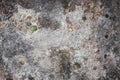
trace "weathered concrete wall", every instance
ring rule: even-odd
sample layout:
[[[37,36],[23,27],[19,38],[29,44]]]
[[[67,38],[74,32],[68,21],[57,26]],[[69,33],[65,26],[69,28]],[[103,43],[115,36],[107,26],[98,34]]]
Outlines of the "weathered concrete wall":
[[[118,0],[60,0],[0,0],[0,80],[120,80],[120,49],[120,23],[119,19],[120,11],[119,13],[120,7],[120,1]]]

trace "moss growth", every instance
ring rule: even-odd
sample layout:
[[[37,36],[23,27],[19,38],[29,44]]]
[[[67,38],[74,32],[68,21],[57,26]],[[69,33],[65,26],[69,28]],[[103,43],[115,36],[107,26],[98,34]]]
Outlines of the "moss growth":
[[[88,57],[83,57],[83,58],[86,62],[88,59]]]
[[[92,11],[96,11],[97,7],[95,6],[93,6],[92,9]]]
[[[32,31],[36,31],[38,29],[36,25],[32,25],[31,29]]]

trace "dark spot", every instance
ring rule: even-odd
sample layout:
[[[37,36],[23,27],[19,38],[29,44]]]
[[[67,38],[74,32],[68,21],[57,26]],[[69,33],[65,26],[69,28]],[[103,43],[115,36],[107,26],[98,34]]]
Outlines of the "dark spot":
[[[30,74],[28,77],[29,80],[35,80],[34,77],[33,78]]]
[[[86,16],[83,16],[82,19],[84,21],[88,20],[87,19]]]
[[[99,53],[100,51],[98,48],[97,52]]]
[[[107,69],[107,66],[103,65],[103,69]]]
[[[105,54],[104,56],[105,60],[107,58],[107,54]]]
[[[111,19],[109,20],[115,21],[116,17],[114,16],[109,18]]]
[[[97,68],[97,66],[95,66],[94,65],[93,70],[96,70]]]
[[[105,77],[104,76],[100,76],[102,77],[98,78],[98,80],[105,80]]]
[[[81,0],[60,0],[63,5],[64,10],[65,9],[69,9],[69,11],[73,11],[77,8],[74,6],[78,5],[77,6],[81,5]]]
[[[55,78],[53,74],[50,74],[49,76],[49,80],[54,80],[54,78]]]
[[[63,5],[63,8],[67,9],[68,7],[68,2],[69,4],[70,0],[60,0]]]
[[[74,63],[74,65],[78,68],[80,68],[82,66],[78,63]]]
[[[118,2],[115,3],[118,5],[120,5],[120,3]]]
[[[116,46],[113,51],[114,52],[116,56],[120,56],[120,47],[118,46]]]
[[[87,75],[88,74],[84,73],[80,76],[77,77],[80,77],[76,80],[90,80]]]
[[[109,18],[109,15],[107,14],[104,15],[106,16],[104,17]]]
[[[103,4],[102,5],[101,3],[100,8],[103,8]]]
[[[6,80],[13,80],[13,74],[9,72],[7,72],[7,75],[5,75]]]
[[[28,26],[31,26],[33,24],[30,22],[26,22],[27,27]]]
[[[71,72],[75,72],[74,71],[79,69],[80,67],[81,69],[81,65],[79,63],[75,62],[71,67],[70,65],[71,69],[70,67]]]
[[[58,21],[54,20],[53,20],[49,17],[43,17],[38,19],[39,24],[41,27],[42,28],[47,28],[48,29],[49,28],[53,30],[54,30],[58,29],[60,25]]]
[[[106,34],[105,37],[107,40],[109,36]]]
[[[5,79],[8,80],[12,80],[14,79],[8,78]]]

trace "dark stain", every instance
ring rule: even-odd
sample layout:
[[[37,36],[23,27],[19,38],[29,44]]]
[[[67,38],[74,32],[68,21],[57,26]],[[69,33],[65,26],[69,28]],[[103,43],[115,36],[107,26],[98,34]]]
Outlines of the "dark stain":
[[[106,34],[105,37],[107,40],[109,36]]]
[[[76,7],[74,6],[79,5],[77,6],[81,5],[81,1],[79,0],[60,0],[63,5],[64,10],[65,9],[69,9],[69,11],[74,11]]]
[[[120,46],[116,46],[113,50],[113,51],[117,58],[118,55],[119,57],[120,55]]]
[[[1,0],[0,3],[0,21],[8,20],[13,14],[15,12],[17,12],[17,7],[15,5],[14,1],[12,2],[11,0],[7,1],[9,0],[5,1],[7,0]]]
[[[48,16],[44,16],[46,17],[38,18],[38,22],[40,23],[38,23],[41,27],[42,28],[47,28],[48,29],[49,28],[53,30],[55,30],[59,28],[60,26],[59,22],[55,20],[51,20],[53,19]]]
[[[83,16],[82,19],[84,21],[88,20],[87,19],[86,16]]]
[[[8,80],[12,80],[14,79],[8,78],[5,79]]]
[[[60,0],[63,5],[63,8],[67,9],[68,7],[68,5],[71,0]]]
[[[28,77],[28,80],[35,80],[34,77],[33,78],[30,74]]]
[[[7,72],[7,75],[5,75],[6,80],[15,80],[13,78],[13,74],[9,72]]]
[[[70,60],[69,51],[65,50],[60,50],[59,52],[61,60],[60,61],[60,74],[63,79],[68,80],[70,77],[70,72],[71,74],[70,67]]]
[[[57,74],[60,78],[62,80],[68,80],[70,77],[70,72],[71,74],[70,68],[71,64],[70,66],[70,57],[69,50],[63,49],[65,50],[56,50],[56,48],[51,48],[52,52],[51,51],[51,56],[50,57],[54,59],[56,56],[58,61],[59,60],[57,64],[58,64],[59,68],[59,72],[58,70]]]
[[[49,80],[55,80],[55,76],[52,74],[49,75]]]
[[[104,15],[106,16],[104,17],[109,18],[109,15],[107,14]]]
[[[97,70],[97,66],[95,66],[94,65],[93,70]]]
[[[107,54],[105,54],[104,56],[105,60],[107,58]]]
[[[75,62],[74,64],[77,68],[81,68],[81,65],[79,63]]]

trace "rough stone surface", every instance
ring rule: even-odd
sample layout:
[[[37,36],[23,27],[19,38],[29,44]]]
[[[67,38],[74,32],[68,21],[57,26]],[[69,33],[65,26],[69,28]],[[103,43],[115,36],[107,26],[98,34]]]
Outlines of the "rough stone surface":
[[[0,0],[0,80],[120,80],[120,19],[119,21],[120,13],[120,0],[62,0]]]

